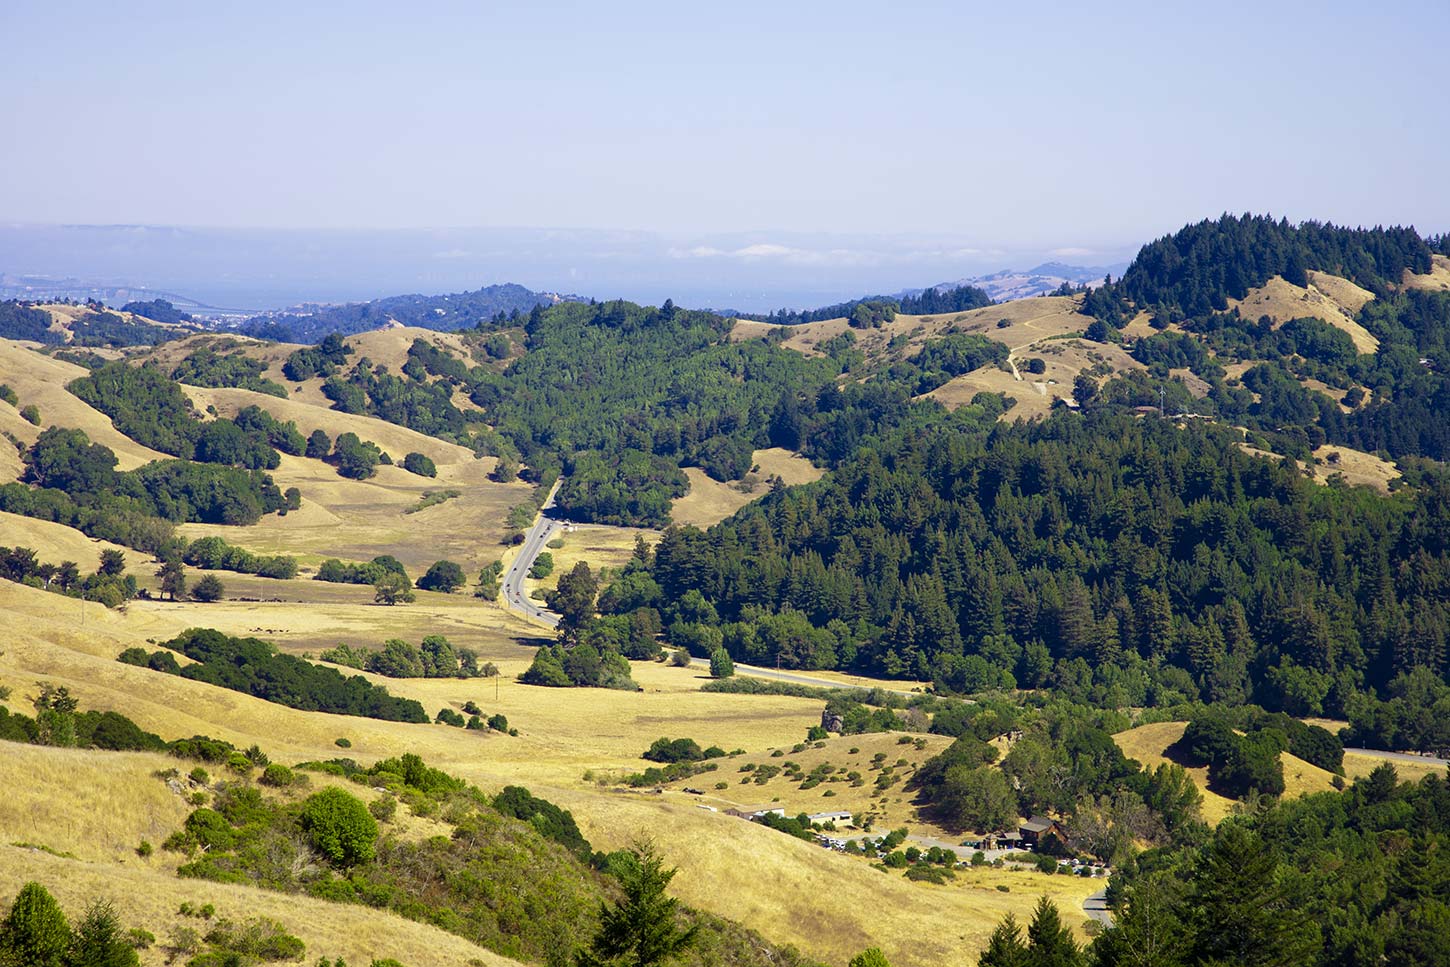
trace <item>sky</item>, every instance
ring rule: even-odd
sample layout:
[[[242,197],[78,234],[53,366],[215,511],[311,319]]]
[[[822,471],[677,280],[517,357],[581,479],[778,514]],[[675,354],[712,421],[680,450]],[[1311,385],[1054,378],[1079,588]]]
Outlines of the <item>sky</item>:
[[[1450,3],[1094,3],[677,3],[325,3],[171,4],[8,0],[1,5],[0,222],[31,225],[146,225],[295,231],[541,228],[650,238],[652,285],[690,276],[737,279],[842,274],[893,251],[902,286],[942,280],[912,276],[910,252],[922,252],[921,272],[944,270],[947,252],[967,271],[1047,256],[1101,265],[1130,255],[1143,242],[1222,211],[1254,211],[1351,223],[1411,223],[1428,232],[1450,229],[1444,160],[1450,153],[1450,102],[1442,88]],[[43,271],[5,254],[4,271]]]

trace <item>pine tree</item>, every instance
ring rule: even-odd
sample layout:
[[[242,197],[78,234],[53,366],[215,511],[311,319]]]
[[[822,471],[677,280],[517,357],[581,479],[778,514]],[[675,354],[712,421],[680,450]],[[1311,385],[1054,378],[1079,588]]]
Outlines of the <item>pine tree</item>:
[[[1192,960],[1199,962],[1219,962],[1244,967],[1295,967],[1312,962],[1321,944],[1318,930],[1287,885],[1275,853],[1255,833],[1235,823],[1225,823],[1203,853],[1194,876],[1188,907]]]
[[[1025,967],[1081,967],[1084,963],[1083,951],[1073,938],[1070,929],[1062,923],[1057,907],[1044,896],[1039,901],[1034,911],[1033,919],[1027,928],[1028,948]]]
[[[138,967],[139,956],[123,935],[112,905],[106,901],[95,901],[76,928],[73,947],[66,967]]]
[[[678,900],[666,895],[665,890],[677,871],[664,869],[662,859],[648,843],[631,849],[632,862],[623,863],[618,873],[625,897],[619,904],[601,905],[600,926],[588,950],[580,953],[578,960],[579,967],[596,967],[616,963],[622,967],[647,967],[668,961],[693,944],[698,929],[693,926],[682,930],[677,921]]]
[[[1013,915],[1008,914],[992,933],[989,939],[988,945],[979,958],[978,967],[1028,967],[1028,949],[1022,938],[1021,929]]]
[[[64,914],[55,900],[44,887],[32,881],[25,885],[15,899],[8,917],[0,928],[0,948],[8,957],[8,962],[27,967],[63,967],[72,936]]]

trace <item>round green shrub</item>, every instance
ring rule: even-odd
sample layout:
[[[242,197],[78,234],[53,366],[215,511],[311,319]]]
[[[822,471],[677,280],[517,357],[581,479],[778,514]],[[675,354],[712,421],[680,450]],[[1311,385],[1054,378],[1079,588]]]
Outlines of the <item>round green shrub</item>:
[[[334,864],[346,867],[370,860],[373,856],[378,835],[377,823],[363,802],[342,789],[332,787],[315,794],[304,802],[301,817],[303,829],[307,832],[314,847]]]

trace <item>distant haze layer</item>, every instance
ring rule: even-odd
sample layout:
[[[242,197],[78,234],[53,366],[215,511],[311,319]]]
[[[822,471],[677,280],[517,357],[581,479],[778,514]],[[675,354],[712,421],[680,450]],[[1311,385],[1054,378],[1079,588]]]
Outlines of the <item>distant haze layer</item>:
[[[1094,264],[1125,262],[1142,240],[1096,248],[1010,251],[956,236],[860,236],[763,233],[685,237],[634,231],[531,229],[308,230],[219,229],[142,226],[60,226],[0,225],[0,273],[9,295],[22,295],[18,280],[75,280],[76,286],[103,286],[181,295],[221,309],[262,310],[309,302],[362,301],[395,294],[457,291],[512,281],[536,290],[606,298],[622,297],[656,305],[668,297],[683,305],[758,312],[817,306],[867,294],[893,293],[1010,268],[1021,269],[1051,259]]]

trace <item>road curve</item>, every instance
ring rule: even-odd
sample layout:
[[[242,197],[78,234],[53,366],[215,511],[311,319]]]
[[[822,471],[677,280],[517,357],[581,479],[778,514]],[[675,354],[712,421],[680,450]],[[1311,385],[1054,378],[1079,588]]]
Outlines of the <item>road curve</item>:
[[[737,676],[763,679],[828,689],[867,690],[867,686],[858,685],[789,672],[749,665],[736,662],[733,667]],[[908,699],[921,696],[922,692],[915,692],[890,689],[882,689],[888,693]],[[691,658],[691,667],[708,670],[709,662],[705,659]]]
[[[1085,914],[1090,918],[1100,923],[1105,927],[1112,927],[1114,923],[1107,904],[1106,890],[1104,889],[1090,895],[1083,902],[1082,907]]]
[[[563,530],[567,522],[550,516],[559,484],[555,484],[534,522],[525,534],[525,539],[512,563],[503,575],[502,592],[506,607],[551,628],[556,628],[560,620],[557,614],[543,607],[526,593],[523,582],[538,556],[554,536]]]
[[[1343,752],[1358,754],[1394,762],[1398,762],[1450,766],[1450,759],[1412,753],[1394,752],[1389,751],[1346,747]]]

